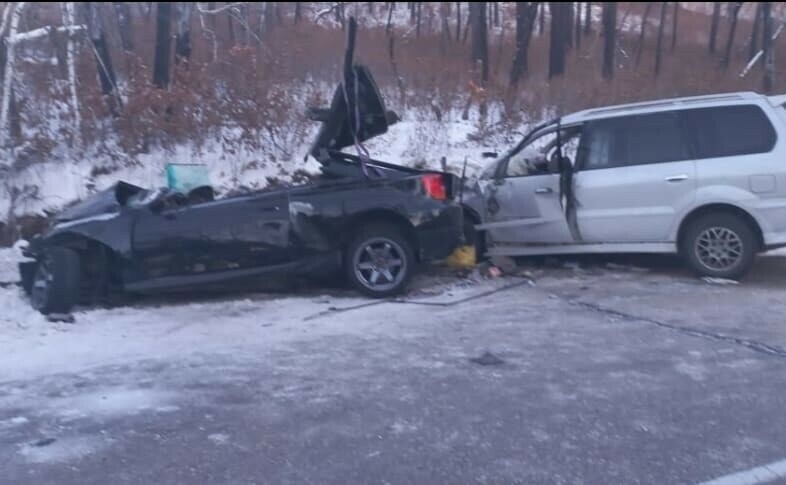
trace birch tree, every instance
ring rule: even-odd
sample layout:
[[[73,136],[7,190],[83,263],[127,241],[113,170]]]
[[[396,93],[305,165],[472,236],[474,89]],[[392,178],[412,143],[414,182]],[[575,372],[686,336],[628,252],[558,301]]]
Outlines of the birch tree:
[[[10,141],[9,124],[9,111],[11,99],[13,92],[13,82],[15,74],[16,63],[15,46],[19,23],[25,6],[27,2],[19,2],[14,5],[13,10],[10,14],[10,20],[9,33],[6,39],[6,56],[5,69],[3,79],[3,86],[2,99],[0,102],[0,147],[7,147]],[[11,160],[3,160],[3,164],[10,165]],[[6,9],[11,8],[10,5]]]
[[[70,96],[70,100],[74,118],[74,124],[72,132],[72,145],[77,152],[82,150],[81,125],[81,117],[77,94],[77,86],[75,64],[75,44],[72,32],[67,34],[67,63],[68,81]],[[66,2],[63,7],[63,22],[65,26],[75,26],[74,2]]]

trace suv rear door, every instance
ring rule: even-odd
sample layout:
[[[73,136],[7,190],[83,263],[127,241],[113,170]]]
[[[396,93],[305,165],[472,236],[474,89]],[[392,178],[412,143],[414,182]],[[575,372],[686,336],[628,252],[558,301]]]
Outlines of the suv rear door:
[[[684,124],[676,110],[590,121],[586,124],[579,149],[575,187],[578,225],[583,243],[650,243],[667,242],[679,214],[693,202],[696,186],[696,170]]]

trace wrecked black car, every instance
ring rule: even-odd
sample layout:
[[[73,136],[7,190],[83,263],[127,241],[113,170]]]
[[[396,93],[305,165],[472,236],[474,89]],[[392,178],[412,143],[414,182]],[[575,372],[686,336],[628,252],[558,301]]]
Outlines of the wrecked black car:
[[[351,62],[355,28],[351,22],[343,82],[337,87],[329,109],[311,109],[309,115],[323,124],[309,153],[322,164],[322,176],[306,185],[260,191],[216,200],[211,186],[201,187],[185,193],[164,189],[150,190],[122,182],[58,214],[49,230],[31,241],[24,254],[34,260],[20,264],[22,283],[34,307],[43,313],[65,313],[76,303],[98,301],[113,292],[148,293],[187,289],[224,288],[231,283],[253,284],[261,278],[310,274],[340,267],[356,290],[373,297],[386,297],[403,292],[419,262],[445,258],[459,245],[462,235],[462,209],[454,199],[459,183],[457,176],[435,171],[423,171],[369,159],[362,146],[363,141],[385,132],[398,117],[386,108],[369,69]],[[358,149],[359,156],[339,151],[354,144]]]

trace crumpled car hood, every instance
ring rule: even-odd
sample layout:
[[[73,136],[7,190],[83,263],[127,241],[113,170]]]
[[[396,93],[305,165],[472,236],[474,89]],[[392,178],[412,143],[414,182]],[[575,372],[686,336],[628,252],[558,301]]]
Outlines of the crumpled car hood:
[[[134,185],[120,181],[111,187],[88,198],[62,211],[55,216],[56,222],[64,222],[71,221],[102,214],[117,212],[125,203],[129,197],[143,190],[143,189]]]

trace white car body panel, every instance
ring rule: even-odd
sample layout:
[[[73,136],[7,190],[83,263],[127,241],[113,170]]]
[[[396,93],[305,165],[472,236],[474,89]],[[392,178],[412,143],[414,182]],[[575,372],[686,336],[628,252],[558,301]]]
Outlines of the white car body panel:
[[[562,118],[563,126],[580,124],[593,120],[682,109],[742,105],[755,105],[761,108],[775,130],[777,141],[770,152],[732,156],[578,171],[574,175],[576,214],[582,240],[572,240],[559,197],[559,175],[553,174],[480,181],[478,199],[471,203],[473,208],[486,205],[492,192],[498,195],[499,212],[490,217],[488,208],[478,209],[483,222],[476,228],[487,232],[488,254],[505,256],[589,253],[676,253],[682,223],[695,211],[718,204],[744,211],[760,229],[765,250],[786,245],[786,108],[786,95],[769,97],[753,93],[731,93],[727,94],[650,102],[582,111]],[[540,188],[550,188],[550,192],[533,193]]]

